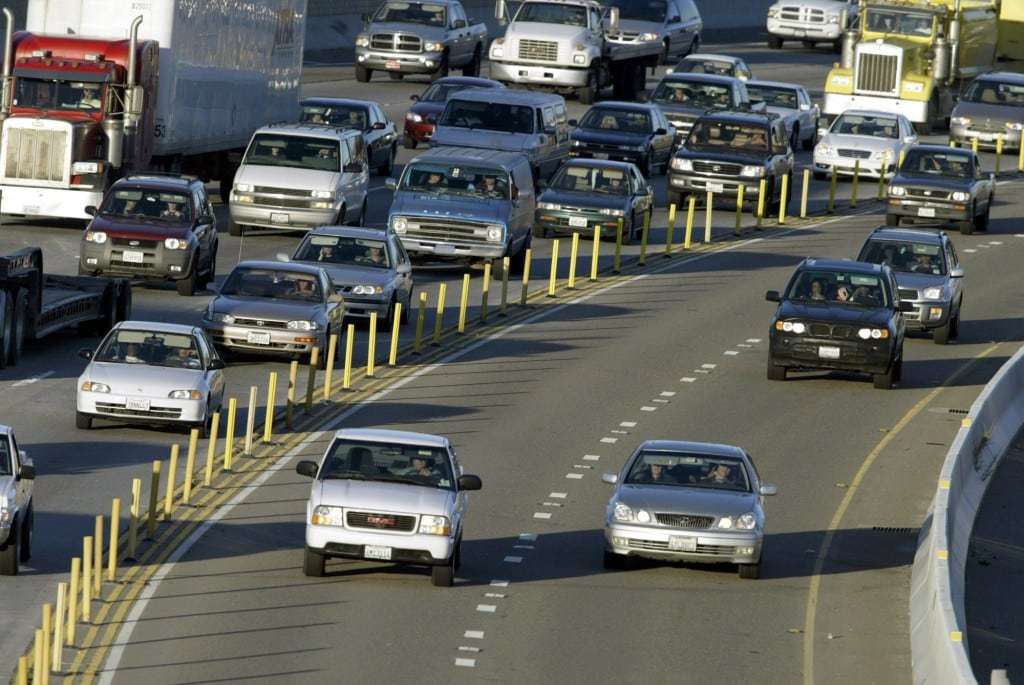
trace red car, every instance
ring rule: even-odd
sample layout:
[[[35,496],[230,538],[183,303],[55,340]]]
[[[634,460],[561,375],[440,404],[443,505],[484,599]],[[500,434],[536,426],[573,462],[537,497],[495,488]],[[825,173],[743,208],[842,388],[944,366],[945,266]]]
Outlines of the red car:
[[[415,103],[406,114],[404,128],[403,144],[406,149],[415,149],[418,143],[428,143],[433,134],[435,121],[445,109],[448,99],[454,94],[468,89],[485,88],[504,88],[504,84],[485,78],[459,76],[443,77],[430,85],[422,95],[412,95],[411,98]]]

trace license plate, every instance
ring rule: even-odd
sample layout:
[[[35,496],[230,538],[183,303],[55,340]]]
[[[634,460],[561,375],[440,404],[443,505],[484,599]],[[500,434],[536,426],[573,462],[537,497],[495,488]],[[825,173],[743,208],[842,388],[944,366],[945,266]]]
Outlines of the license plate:
[[[386,69],[391,70],[398,70],[402,67],[398,60],[387,60],[385,64]]]
[[[127,398],[126,403],[126,409],[138,411],[150,411],[150,399]]]
[[[126,262],[140,264],[144,262],[144,253],[140,251],[124,251],[122,254],[122,259]]]
[[[250,344],[265,345],[269,345],[271,341],[271,334],[268,332],[248,332],[247,337],[247,342]]]
[[[440,244],[435,246],[434,253],[440,255],[452,255],[456,253],[456,249],[455,246],[446,244]]]
[[[290,222],[290,218],[289,214],[285,213],[271,213],[271,222],[275,224],[287,224]]]
[[[392,548],[385,546],[378,546],[366,545],[364,548],[364,556],[366,559],[385,560],[391,560],[392,556]]]
[[[586,217],[569,217],[568,222],[570,227],[575,227],[586,228],[588,224]]]
[[[669,539],[669,549],[673,551],[690,552],[695,552],[697,545],[697,538],[684,536],[671,536]]]
[[[608,153],[594,152],[596,153],[592,153],[592,158],[597,159],[603,160],[607,160],[609,157]]]
[[[819,358],[826,359],[840,359],[840,348],[832,346],[819,346],[818,350]]]
[[[936,214],[934,208],[922,207],[918,209],[917,215],[921,217],[925,217],[934,218]]]
[[[983,142],[991,142],[995,140],[995,134],[978,134],[978,139]]]
[[[714,193],[720,193],[724,192],[724,185],[720,183],[712,183],[710,182],[706,184],[706,191]]]

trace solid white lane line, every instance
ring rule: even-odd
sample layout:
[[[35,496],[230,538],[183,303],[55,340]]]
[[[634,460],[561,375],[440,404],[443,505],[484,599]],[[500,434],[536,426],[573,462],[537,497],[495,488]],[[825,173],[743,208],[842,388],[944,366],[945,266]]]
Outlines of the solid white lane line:
[[[471,639],[484,639],[485,631],[469,630],[464,631],[464,638]]]
[[[42,380],[52,376],[56,373],[54,370],[50,370],[36,376],[25,379],[23,379],[12,384],[12,388],[19,388],[34,384]]]
[[[478,604],[476,608],[477,611],[483,613],[495,613],[498,606],[491,604]]]
[[[522,562],[523,558],[522,556],[505,556],[503,561],[506,563],[510,563],[517,564]],[[550,516],[550,514],[547,515]]]
[[[611,437],[601,437],[600,442],[608,444],[613,444],[617,443],[618,439],[619,438]]]
[[[568,479],[579,480],[583,478],[583,474],[577,473],[567,473],[565,477]]]
[[[455,658],[455,665],[458,667],[462,667],[475,668],[476,664],[476,660],[467,658]]]
[[[583,455],[583,460],[588,461],[596,461],[600,460],[600,455],[592,454],[585,454],[587,455]]]
[[[637,422],[628,421],[624,421],[619,424],[621,427],[628,428],[633,428],[637,426]]]
[[[567,497],[567,493],[561,492],[551,492],[548,497],[555,499],[564,499]],[[523,539],[521,535],[519,539]]]

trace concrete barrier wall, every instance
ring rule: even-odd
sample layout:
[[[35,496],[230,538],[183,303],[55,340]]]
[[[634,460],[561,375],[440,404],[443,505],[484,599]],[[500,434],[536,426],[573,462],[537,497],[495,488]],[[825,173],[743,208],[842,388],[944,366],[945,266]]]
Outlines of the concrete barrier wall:
[[[1024,422],[1024,403],[1020,399],[1024,389],[1024,348],[1021,348],[1000,370],[975,401],[956,436],[943,465],[929,516],[922,528],[913,567],[910,612],[913,679],[918,685],[976,683],[968,656],[964,599],[965,569],[972,528],[990,477]]]

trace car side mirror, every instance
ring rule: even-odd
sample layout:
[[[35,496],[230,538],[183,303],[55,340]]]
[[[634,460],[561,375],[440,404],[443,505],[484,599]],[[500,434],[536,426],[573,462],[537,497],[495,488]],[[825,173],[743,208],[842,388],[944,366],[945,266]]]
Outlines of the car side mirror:
[[[393,190],[397,189],[398,182],[396,178],[390,177],[385,180],[385,186],[389,189]]]
[[[204,214],[199,216],[197,220],[197,224],[202,225],[210,225],[214,223],[214,219],[212,215]]]
[[[227,365],[224,360],[220,358],[217,358],[210,361],[209,368],[211,370],[221,370],[225,369]]]
[[[781,300],[780,293],[775,290],[770,290],[766,292],[765,297],[766,301],[773,302],[780,302]]]
[[[901,300],[898,308],[900,312],[906,313],[915,312],[917,308],[915,303]]]
[[[603,474],[601,478],[602,482],[615,485],[618,481],[618,474],[611,474],[607,473]]]
[[[568,125],[572,127],[578,127],[579,124],[577,119],[569,119],[568,121]]]
[[[296,473],[300,475],[312,478],[315,478],[318,470],[318,466],[316,462],[306,460],[302,460],[296,466]]]
[[[416,102],[420,100],[420,98],[419,94],[411,94],[409,98],[411,101]]]
[[[467,474],[468,475],[463,475],[458,478],[458,489],[466,491],[477,491],[482,489],[482,482],[479,476]]]
[[[955,267],[950,270],[949,274],[950,278],[963,278],[965,273],[962,267]]]
[[[281,262],[289,262],[290,258],[288,254],[282,252],[276,253],[276,259]]]
[[[352,162],[343,166],[343,173],[361,173],[363,170],[363,166],[361,162]]]
[[[373,124],[371,128],[374,130],[383,130],[386,126],[387,125],[383,122],[378,121]]]
[[[777,494],[777,486],[770,484],[762,484],[759,489],[759,494],[766,496],[773,496]]]
[[[91,216],[95,216],[97,213],[97,207],[95,206],[90,205],[85,207],[85,213]]]
[[[903,143],[908,144],[913,144],[917,143],[918,140],[916,136],[911,135],[903,138]]]
[[[93,357],[93,350],[83,348],[78,351],[78,356],[86,360],[91,360]]]
[[[618,34],[620,31],[620,9],[617,7],[610,7],[608,14],[608,24],[606,28],[606,32],[612,34]]]
[[[33,480],[36,478],[36,470],[33,464],[22,464],[19,471],[18,475],[18,479]]]
[[[667,134],[667,130],[663,128],[659,128],[654,131],[655,135],[659,135],[660,136],[665,135]]]
[[[817,131],[818,137],[820,138],[825,136],[829,133],[829,129],[824,127],[820,127]]]

